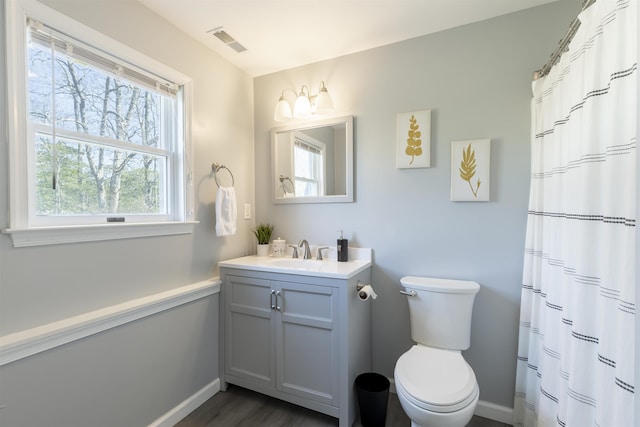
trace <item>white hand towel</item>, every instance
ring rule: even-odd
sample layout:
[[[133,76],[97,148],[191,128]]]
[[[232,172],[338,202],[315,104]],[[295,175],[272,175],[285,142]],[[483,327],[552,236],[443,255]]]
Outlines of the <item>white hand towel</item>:
[[[216,235],[221,236],[234,235],[236,232],[236,228],[237,208],[235,191],[233,187],[224,187],[220,186],[217,191],[215,204],[216,216]]]

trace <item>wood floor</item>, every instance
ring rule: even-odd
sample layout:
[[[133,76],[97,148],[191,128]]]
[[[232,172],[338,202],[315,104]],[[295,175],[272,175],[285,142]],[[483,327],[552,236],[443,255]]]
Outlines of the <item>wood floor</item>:
[[[333,427],[338,426],[338,420],[334,418],[233,385],[229,385],[227,392],[219,392],[176,425],[176,427],[256,427]],[[401,407],[396,394],[390,392],[386,422],[386,427],[410,427],[410,421]],[[508,425],[476,416],[471,421],[467,427],[506,427]],[[363,427],[357,419],[353,427]]]

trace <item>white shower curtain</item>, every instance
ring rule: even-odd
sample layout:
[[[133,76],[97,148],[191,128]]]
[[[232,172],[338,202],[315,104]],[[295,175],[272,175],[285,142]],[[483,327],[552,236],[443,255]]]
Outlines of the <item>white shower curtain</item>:
[[[635,283],[637,82],[637,0],[598,0],[579,15],[581,24],[569,47],[547,76],[533,82],[531,184],[524,264],[514,416],[515,426],[628,427],[640,426],[640,419],[634,416]]]

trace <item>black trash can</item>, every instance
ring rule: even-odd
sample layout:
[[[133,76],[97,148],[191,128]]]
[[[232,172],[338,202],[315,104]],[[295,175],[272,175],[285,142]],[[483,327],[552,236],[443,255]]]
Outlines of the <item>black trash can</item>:
[[[385,376],[375,373],[363,373],[358,376],[355,381],[356,394],[358,399],[360,418],[363,427],[384,427],[386,419],[387,407],[390,382]]]

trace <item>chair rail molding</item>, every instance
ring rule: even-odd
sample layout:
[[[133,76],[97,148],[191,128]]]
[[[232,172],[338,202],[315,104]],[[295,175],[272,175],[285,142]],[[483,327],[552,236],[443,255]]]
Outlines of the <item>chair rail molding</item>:
[[[126,324],[220,292],[221,281],[217,277],[211,279],[176,288],[85,313],[0,337],[0,366],[10,363],[35,354]]]

